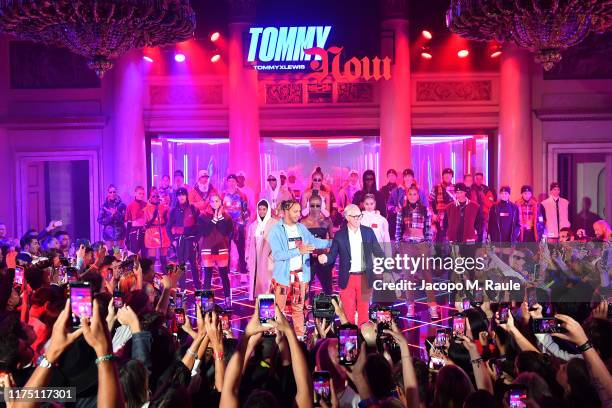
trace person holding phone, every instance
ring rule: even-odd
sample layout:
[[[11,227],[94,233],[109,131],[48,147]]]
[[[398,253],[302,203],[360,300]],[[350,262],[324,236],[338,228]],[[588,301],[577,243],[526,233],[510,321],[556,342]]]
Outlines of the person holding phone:
[[[178,264],[184,264],[189,261],[190,269],[195,289],[201,289],[200,276],[197,259],[198,239],[198,228],[197,224],[199,214],[194,205],[190,204],[188,197],[188,192],[186,188],[178,188],[176,195],[177,200],[176,204],[170,211],[166,227],[176,254]],[[180,279],[180,285],[184,288],[186,277],[184,273]]]
[[[334,265],[336,258],[340,256],[340,263],[338,283],[340,287],[340,298],[350,322],[354,322],[355,311],[359,314],[357,320],[359,326],[368,321],[369,317],[368,311],[375,275],[373,271],[373,257],[383,258],[386,256],[380,245],[372,228],[361,225],[362,212],[356,204],[350,204],[345,209],[344,213],[347,223],[334,236],[329,255],[323,254],[319,255],[319,262],[326,265]]]
[[[294,199],[281,202],[281,208],[283,212],[283,218],[271,228],[269,235],[269,240],[274,262],[273,277],[271,284],[271,292],[274,293],[277,305],[284,311],[288,296],[291,296],[293,323],[297,335],[301,337],[305,335],[304,312],[304,302],[311,276],[310,263],[310,255],[316,249],[329,248],[330,241],[317,238],[309,231],[305,225],[299,222],[301,214],[301,205]]]
[[[209,200],[211,211],[200,214],[198,221],[201,238],[200,246],[201,250],[201,257],[204,274],[204,288],[208,290],[211,286],[213,273],[213,268],[217,266],[222,281],[226,307],[231,306],[231,290],[229,278],[229,257],[230,239],[234,229],[233,224],[233,219],[227,212],[223,206],[220,196],[216,193],[211,196]]]

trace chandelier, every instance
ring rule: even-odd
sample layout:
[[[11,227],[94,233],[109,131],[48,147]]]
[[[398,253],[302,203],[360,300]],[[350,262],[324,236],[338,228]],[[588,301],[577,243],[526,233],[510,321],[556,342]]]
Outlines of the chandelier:
[[[169,44],[186,40],[191,37],[195,28],[195,14],[188,0],[0,0],[0,32],[11,34],[19,39],[45,44],[64,47],[88,59],[88,65],[101,78],[113,65],[112,61],[132,49]]]
[[[511,41],[535,54],[535,60],[543,65],[545,70],[549,70],[561,60],[563,51],[583,41],[591,32],[602,33],[608,30],[612,24],[612,0],[452,0],[446,15],[446,24],[450,30],[468,39],[488,41],[495,40],[500,42]]]

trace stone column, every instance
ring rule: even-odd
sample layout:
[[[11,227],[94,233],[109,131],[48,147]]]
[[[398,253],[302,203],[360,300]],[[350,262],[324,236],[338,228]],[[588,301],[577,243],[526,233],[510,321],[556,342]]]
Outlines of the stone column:
[[[408,26],[407,0],[383,0],[382,5],[382,11],[383,19],[381,27],[382,32],[381,41],[381,58],[388,56],[392,59],[391,80],[380,80],[380,134],[381,152],[380,169],[378,169],[380,181],[385,180],[384,175],[389,168],[395,168],[400,174],[403,169],[411,166],[411,87],[410,48]]]
[[[251,67],[245,65],[245,55],[243,51],[243,35],[250,27],[255,15],[255,0],[229,0],[230,6],[229,41],[228,54],[229,76],[228,80],[229,86],[229,135],[230,143],[229,172],[235,172],[242,170],[246,172],[246,182],[254,191],[257,197],[260,190],[260,170],[259,147],[260,140],[258,99],[257,95],[258,85],[257,72]]]
[[[500,91],[499,126],[498,167],[498,188],[502,185],[510,185],[512,192],[512,199],[517,199],[520,195],[520,187],[524,184],[533,185],[533,166],[532,153],[533,147],[532,120],[531,85],[531,74],[532,58],[526,50],[520,49],[515,44],[505,44],[500,64]]]
[[[102,153],[104,162],[110,160],[115,173],[111,176],[105,175],[104,183],[101,187],[102,200],[106,194],[107,184],[111,183],[115,184],[123,200],[129,202],[135,186],[140,185],[146,186],[147,180],[145,136],[143,112],[144,106],[144,80],[141,50],[132,50],[117,60],[112,71],[114,81],[113,85],[114,91],[113,111],[112,115],[114,135],[113,139],[114,145],[112,150],[106,149]]]

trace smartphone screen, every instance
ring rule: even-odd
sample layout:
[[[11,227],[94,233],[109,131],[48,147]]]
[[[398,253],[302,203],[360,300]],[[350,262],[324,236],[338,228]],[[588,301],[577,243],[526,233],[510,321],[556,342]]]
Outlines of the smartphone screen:
[[[201,296],[201,300],[200,300],[203,314],[204,313],[211,312],[214,310],[215,302],[214,292],[211,290],[203,290]]]
[[[471,301],[469,299],[465,299],[464,301],[463,299],[463,309],[464,311],[470,309],[471,307]]]
[[[447,340],[447,335],[446,330],[442,329],[438,329],[434,340],[434,347],[440,349],[444,347],[445,347]]]
[[[72,283],[77,281],[78,277],[77,276],[77,269],[73,267],[68,267],[67,269],[66,267],[67,281],[68,283]]]
[[[231,330],[231,327],[228,314],[222,313],[219,317],[221,324],[222,331],[227,331]]]
[[[532,321],[532,328],[534,333],[538,334],[555,333],[559,333],[562,329],[558,321],[554,318],[533,318]]]
[[[183,297],[182,293],[177,293],[174,298],[175,307],[179,308],[183,308]]]
[[[259,315],[260,323],[264,324],[269,326],[269,322],[275,320],[275,301],[273,296],[269,296],[263,295],[265,296],[260,296],[258,300],[259,304]]]
[[[499,317],[498,319],[500,324],[508,323],[506,322],[508,321],[509,307],[506,305],[502,305],[504,306],[500,306],[499,311],[498,310]]]
[[[331,395],[330,380],[330,376],[329,372],[325,371],[316,371],[313,373],[314,397],[314,402],[315,406],[321,406],[321,401],[325,401],[329,405],[331,405]]]
[[[123,295],[122,297],[122,292],[120,291],[115,290],[113,294],[113,304],[116,309],[118,309],[124,306]]]
[[[440,370],[444,365],[444,359],[439,358],[434,356],[435,357],[431,357],[429,361],[429,368],[433,370]]]
[[[534,287],[527,287],[526,290],[528,306],[531,308],[532,307],[537,303],[538,303],[536,292],[536,288]]]
[[[353,365],[356,361],[359,355],[360,348],[359,350],[358,328],[354,325],[342,325],[339,330],[339,335],[338,348],[340,364],[347,365]]]
[[[85,317],[91,318],[92,314],[93,306],[92,307],[93,297],[92,288],[88,282],[78,282],[70,285],[70,293],[71,319],[72,327],[80,327],[80,318]]]
[[[177,325],[180,326],[184,325],[186,321],[186,318],[184,309],[182,307],[180,308],[175,308],[174,312]]]
[[[19,286],[23,285],[24,277],[24,269],[20,267],[16,267],[15,269],[14,280],[14,284]]]
[[[376,321],[379,327],[381,327],[385,329],[390,329],[391,327],[392,318],[391,311],[391,310],[386,309],[388,310],[378,310],[376,314]]]
[[[453,335],[456,336],[461,335],[465,335],[465,317],[461,315],[456,315],[458,316],[453,317]]]
[[[522,386],[512,385],[509,392],[509,408],[527,408],[527,402],[526,404],[527,396],[527,391],[526,387]]]
[[[195,305],[198,306],[202,307],[202,290],[195,290],[194,295]]]

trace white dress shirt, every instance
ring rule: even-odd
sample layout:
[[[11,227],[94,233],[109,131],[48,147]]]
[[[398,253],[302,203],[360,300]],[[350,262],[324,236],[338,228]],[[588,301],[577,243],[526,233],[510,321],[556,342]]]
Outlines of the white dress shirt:
[[[353,232],[349,226],[348,231],[351,259],[351,267],[349,272],[360,272],[364,271],[363,260],[363,251],[362,238],[360,228]]]

